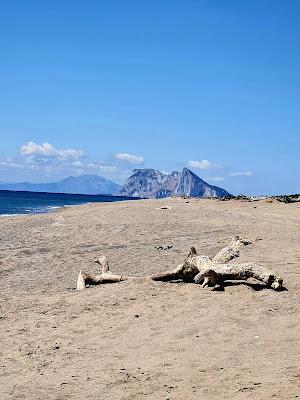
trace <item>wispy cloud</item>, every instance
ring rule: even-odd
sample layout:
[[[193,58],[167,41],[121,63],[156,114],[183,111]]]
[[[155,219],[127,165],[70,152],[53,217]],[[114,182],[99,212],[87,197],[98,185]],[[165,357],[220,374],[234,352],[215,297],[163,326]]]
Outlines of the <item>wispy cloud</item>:
[[[134,155],[127,153],[118,153],[113,155],[113,157],[118,160],[125,161],[131,164],[136,165],[141,164],[144,162],[144,158],[141,156]]]
[[[7,158],[0,160],[0,166],[7,168],[23,168],[23,167],[22,163],[17,163],[19,162],[14,161],[14,159],[10,158]]]
[[[204,159],[205,160],[199,161],[191,160],[187,163],[189,167],[197,169],[206,170],[211,169],[216,167],[216,164],[213,163],[209,161]]]
[[[117,166],[109,165],[101,164],[103,163],[91,162],[93,163],[88,163],[86,166],[89,168],[93,169],[97,171],[108,172],[110,173],[115,172],[118,170]]]
[[[252,171],[248,171],[250,170],[246,171],[242,171],[234,172],[229,173],[229,176],[233,177],[242,176],[246,176],[248,177],[253,175]]]

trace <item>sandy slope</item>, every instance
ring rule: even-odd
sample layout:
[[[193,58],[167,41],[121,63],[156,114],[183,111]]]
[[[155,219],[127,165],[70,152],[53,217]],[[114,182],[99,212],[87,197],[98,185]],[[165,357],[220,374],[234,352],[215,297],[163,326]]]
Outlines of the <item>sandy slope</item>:
[[[108,204],[95,204],[66,209],[50,215],[26,216],[0,219],[0,281],[1,299],[0,376],[0,399],[260,399],[300,399],[299,324],[300,205],[295,204],[287,205],[280,203],[198,200],[168,199]],[[227,285],[224,291],[212,291],[193,284],[160,283],[140,281],[94,287],[81,292],[74,290],[79,269],[96,273],[97,265],[92,260],[100,254],[108,255],[113,272],[144,275],[166,269],[179,263],[187,253],[191,244],[204,254],[213,255],[236,234],[259,240],[243,249],[239,262],[253,260],[273,269],[282,275],[288,290],[280,293],[249,283]],[[155,250],[158,245],[173,245],[170,250]],[[160,210],[163,205],[170,205],[172,210]]]

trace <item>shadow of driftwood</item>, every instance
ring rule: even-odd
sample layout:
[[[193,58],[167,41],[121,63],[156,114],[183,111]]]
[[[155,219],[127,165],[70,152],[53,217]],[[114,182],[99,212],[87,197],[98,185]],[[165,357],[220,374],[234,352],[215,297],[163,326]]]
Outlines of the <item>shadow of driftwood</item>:
[[[243,285],[248,287],[255,291],[268,290],[275,290],[270,287],[262,283],[254,283],[242,281],[227,281],[213,288],[212,291],[225,291],[225,289],[226,287],[237,286]],[[280,290],[278,291],[285,291],[289,290],[285,287],[281,287],[283,288]]]
[[[263,283],[253,283],[245,281],[226,281],[222,283],[217,284],[214,288],[209,282],[209,285],[208,285],[211,289],[211,291],[225,291],[226,286],[227,287],[238,286],[242,285],[246,286],[255,291],[267,290],[271,290],[279,292],[285,291],[289,290],[285,287],[280,288],[282,289],[276,290],[275,290],[269,286]],[[184,282],[183,280],[177,279],[179,280],[174,280],[168,281],[168,283],[173,284],[194,284],[194,282],[193,281],[189,282]],[[200,287],[201,289],[201,285],[196,285]]]

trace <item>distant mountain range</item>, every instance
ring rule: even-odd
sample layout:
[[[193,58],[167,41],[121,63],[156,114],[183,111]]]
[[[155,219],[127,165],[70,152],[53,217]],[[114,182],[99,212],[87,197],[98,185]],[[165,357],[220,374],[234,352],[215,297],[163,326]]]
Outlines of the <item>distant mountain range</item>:
[[[113,194],[119,192],[120,186],[113,182],[97,175],[84,175],[77,177],[69,177],[65,179],[58,182],[50,183],[30,183],[26,182],[20,183],[0,183],[0,190],[28,191],[56,193],[89,194],[87,195],[100,194]]]
[[[175,171],[170,174],[165,174],[157,170],[151,169],[135,169],[133,175],[127,179],[125,183],[121,188],[119,193],[122,195],[138,197],[155,198],[162,198],[174,195],[178,196],[183,195],[193,197],[226,197],[231,195],[227,191],[219,187],[210,185],[204,181],[186,167],[180,172]]]
[[[129,177],[123,186],[121,186],[111,181],[97,175],[84,175],[77,177],[69,177],[58,182],[48,183],[30,183],[26,182],[20,183],[0,183],[0,190],[27,191],[58,193],[71,193],[95,195],[98,194],[110,194],[134,197],[151,198],[165,198],[173,195],[178,196],[183,195],[193,197],[226,197],[231,195],[226,190],[208,184],[187,168],[183,168],[182,172],[175,171],[170,174],[166,174],[154,169],[135,169],[132,176]]]

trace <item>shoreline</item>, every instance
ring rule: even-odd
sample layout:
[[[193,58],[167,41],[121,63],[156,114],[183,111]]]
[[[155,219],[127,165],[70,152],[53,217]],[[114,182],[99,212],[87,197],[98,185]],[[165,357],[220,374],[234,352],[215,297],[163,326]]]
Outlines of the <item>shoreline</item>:
[[[41,215],[45,215],[57,212],[61,210],[62,209],[76,207],[91,204],[93,204],[88,202],[86,203],[77,204],[71,205],[53,206],[49,206],[45,207],[49,210],[42,211],[18,213],[12,214],[0,214],[0,218],[10,217],[25,216]],[[99,203],[101,203],[100,200]],[[94,202],[97,203],[99,202]]]
[[[22,213],[8,213],[0,214],[0,218],[13,217],[19,216],[34,215],[39,215],[48,214],[59,211],[61,209],[69,208],[74,207],[96,203],[96,204],[103,203],[113,203],[117,202],[149,200],[156,201],[167,201],[171,199],[182,199],[186,201],[201,201],[205,200],[214,201],[237,201],[254,203],[260,202],[264,202],[271,203],[275,201],[279,203],[289,204],[296,203],[300,203],[300,195],[282,195],[278,196],[256,196],[258,197],[250,196],[251,197],[243,196],[237,196],[230,198],[198,198],[192,197],[174,196],[160,199],[156,199],[128,198],[125,196],[119,196],[119,197],[123,199],[112,201],[95,201],[91,202],[89,201],[81,203],[75,204],[56,205],[52,206],[50,205],[40,208],[44,211],[36,211],[26,212],[27,210]],[[107,195],[91,195],[94,196],[104,196],[117,198],[118,196]],[[68,195],[70,194],[58,193],[48,193],[51,194]],[[26,193],[42,193],[49,194],[44,192],[23,192]],[[75,196],[91,196],[87,195],[75,194]]]
[[[136,198],[125,196],[103,195],[72,194],[68,193],[58,193],[36,192],[10,191],[0,191],[0,217],[7,216],[26,215],[47,214],[52,212],[59,208],[63,208],[74,207],[78,205],[89,204],[89,203],[116,202],[131,200],[135,200]]]

